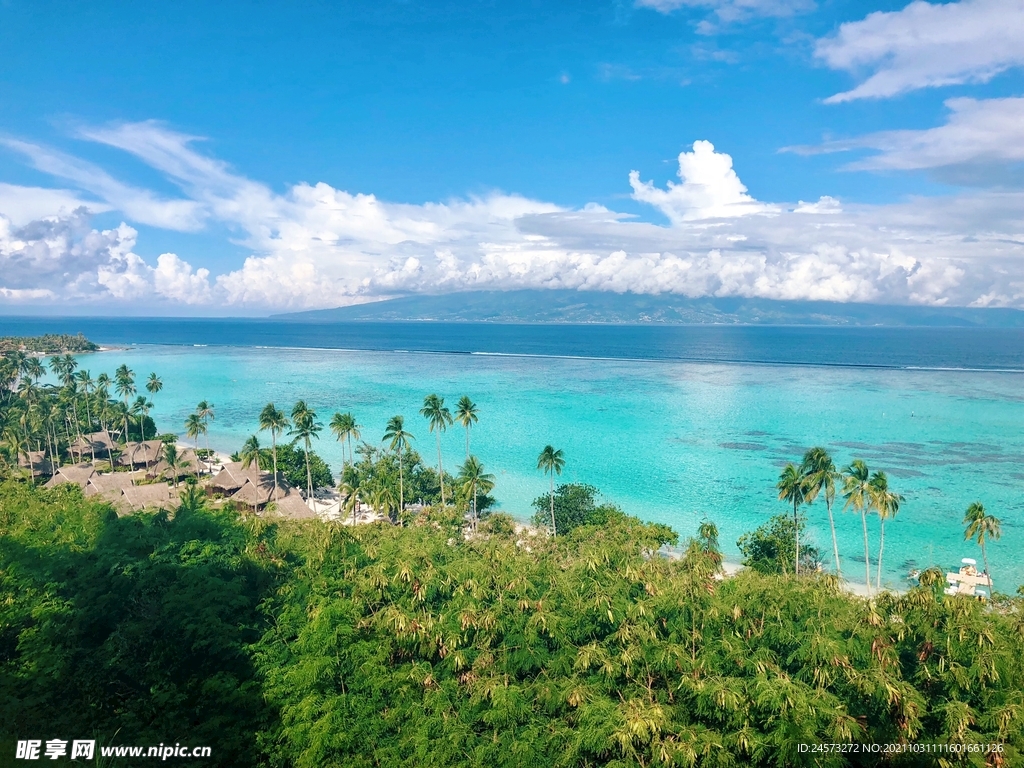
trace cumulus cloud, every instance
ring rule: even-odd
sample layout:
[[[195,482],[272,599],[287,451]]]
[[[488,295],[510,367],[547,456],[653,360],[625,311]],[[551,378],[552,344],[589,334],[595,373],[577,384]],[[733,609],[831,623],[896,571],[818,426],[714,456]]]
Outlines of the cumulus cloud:
[[[198,209],[200,220],[227,223],[250,254],[235,267],[218,274],[169,252],[148,262],[136,252],[137,232],[126,224],[110,230],[92,230],[87,210],[51,216],[18,226],[0,215],[0,299],[8,301],[139,301],[267,310],[327,307],[410,292],[439,292],[478,289],[545,288],[846,301],[1024,306],[1024,193],[987,191],[881,205],[851,205],[825,195],[815,202],[771,203],[759,201],[745,188],[729,156],[703,140],[679,155],[679,182],[661,187],[630,174],[633,198],[665,214],[670,224],[661,227],[594,204],[577,210],[503,193],[437,203],[393,204],[370,194],[341,191],[325,183],[297,184],[280,193],[197,151],[195,140],[152,122],[84,131],[82,135],[128,151],[166,175]]]
[[[777,212],[776,208],[759,202],[749,195],[733,168],[731,155],[715,152],[714,146],[709,141],[695,141],[692,152],[682,152],[678,157],[680,185],[669,181],[666,189],[657,188],[652,182],[641,182],[638,171],[631,171],[629,178],[634,199],[655,206],[675,224],[703,219],[742,216],[752,214]]]
[[[78,210],[83,210],[89,213],[100,213],[111,210],[111,205],[83,199],[81,195],[70,190],[23,186],[0,183],[0,211],[13,226],[23,226],[33,221],[53,215],[67,216]]]
[[[712,10],[721,21],[728,22],[754,17],[776,17],[787,16],[813,9],[815,5],[814,0],[636,0],[637,7],[649,8],[665,14],[684,8],[699,8]]]
[[[828,66],[855,74],[870,73],[854,88],[825,99],[828,104],[864,98],[884,98],[922,88],[973,82],[985,82],[1005,70],[1024,65],[1024,2],[1020,0],[968,0],[933,4],[917,0],[899,11],[871,13],[862,20],[842,24],[836,34],[817,41],[815,55]]]
[[[987,178],[998,183],[1006,177],[1007,163],[1024,161],[1024,98],[1007,98],[980,100],[969,98],[955,98],[944,102],[951,114],[944,125],[922,130],[902,130],[877,132],[849,139],[826,142],[820,145],[787,148],[802,155],[867,149],[878,152],[844,166],[849,170],[887,170],[956,169],[961,179],[967,177],[968,166],[976,166],[979,172],[974,175],[979,182]]]

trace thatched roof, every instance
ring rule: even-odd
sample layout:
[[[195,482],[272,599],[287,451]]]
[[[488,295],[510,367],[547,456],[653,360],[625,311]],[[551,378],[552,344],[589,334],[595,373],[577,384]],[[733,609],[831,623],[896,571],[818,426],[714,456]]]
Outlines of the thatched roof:
[[[259,482],[260,471],[254,463],[247,468],[242,466],[242,462],[227,462],[223,467],[212,479],[209,484],[210,489],[227,493],[232,493],[242,488],[250,480]]]
[[[231,500],[257,507],[261,506],[271,501],[274,495],[273,473],[261,472],[254,476],[247,477],[241,488],[230,497]],[[278,490],[279,496],[282,500],[292,490],[290,486],[279,473],[278,478]]]
[[[298,491],[294,489],[290,489],[287,495],[285,495],[276,502],[271,503],[268,509],[271,514],[275,514],[292,519],[311,519],[317,517],[309,507]]]
[[[109,433],[105,431],[101,431],[85,435],[77,439],[69,445],[69,450],[73,453],[83,454],[89,452],[101,453],[105,454],[114,449],[115,444]]]
[[[51,474],[53,469],[52,464],[46,456],[46,451],[31,451],[26,455],[20,452],[17,459],[20,467],[31,470],[35,474]]]
[[[164,444],[159,440],[147,440],[149,441],[127,443],[121,455],[117,460],[120,465],[125,466],[143,465],[148,466],[161,460]]]
[[[165,508],[178,503],[178,493],[163,482],[150,485],[128,486],[122,489],[122,497],[125,503],[133,510],[140,510],[146,508]]]
[[[95,474],[90,477],[85,489],[85,496],[99,495],[110,501],[115,501],[121,497],[123,489],[132,485],[132,477],[131,473],[119,472],[121,473]]]
[[[193,449],[179,449],[178,456],[180,464],[178,471],[178,477],[186,475],[199,473],[200,467],[200,462]],[[154,478],[165,476],[169,478],[171,475],[169,466],[164,458],[160,458],[155,464],[150,467],[147,473],[147,477]]]
[[[58,468],[53,476],[45,485],[45,487],[51,488],[64,483],[73,483],[78,485],[84,489],[91,478],[96,474],[93,466],[90,462],[85,464],[64,466]]]

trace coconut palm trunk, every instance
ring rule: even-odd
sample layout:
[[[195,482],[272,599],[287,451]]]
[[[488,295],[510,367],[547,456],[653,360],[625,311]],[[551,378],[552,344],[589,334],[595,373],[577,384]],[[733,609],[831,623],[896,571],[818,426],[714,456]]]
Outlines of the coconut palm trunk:
[[[800,542],[799,529],[798,506],[798,501],[794,498],[794,525],[795,547],[795,562],[794,569],[797,576],[800,572]]]
[[[279,497],[277,460],[276,441],[276,429],[271,429],[272,439],[272,450],[273,462],[274,484],[274,500],[277,501]]]
[[[989,579],[989,586],[990,594],[994,594],[994,584],[989,567],[986,550],[985,541],[983,537],[980,542],[983,557],[983,561],[985,568],[985,572]]]
[[[553,539],[556,535],[556,525],[554,509],[554,500],[553,493],[554,495],[553,480],[553,471],[549,473],[549,491],[550,513],[552,532]]]
[[[308,437],[304,437],[304,445],[305,461],[307,472],[307,487],[308,497],[312,502],[314,506],[314,512],[315,510],[315,501],[313,498],[313,490],[311,476],[310,459],[309,461],[310,442]]]
[[[863,534],[864,541],[865,561],[866,587],[870,598],[871,595],[870,562],[869,548],[868,531],[866,520],[866,510],[861,509],[861,513]]]
[[[884,536],[885,520],[883,516],[880,521],[880,537],[879,552],[876,570],[876,589],[881,591],[881,583],[884,543]]]
[[[834,560],[837,576],[842,580],[842,575],[840,561],[836,532],[832,508],[833,501],[829,498],[826,498],[826,504],[830,525],[831,534],[833,546]]]
[[[404,472],[403,468],[404,462],[402,453],[400,450],[398,453],[400,477],[400,502],[399,506],[400,512],[404,512]]]

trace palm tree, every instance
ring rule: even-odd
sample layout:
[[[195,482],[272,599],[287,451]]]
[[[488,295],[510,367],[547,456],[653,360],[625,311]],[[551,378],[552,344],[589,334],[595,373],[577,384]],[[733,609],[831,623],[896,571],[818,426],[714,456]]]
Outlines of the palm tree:
[[[341,445],[342,449],[343,465],[347,465],[348,461],[345,457],[345,453],[346,441],[349,441],[350,454],[351,456],[351,438],[353,431],[355,431],[357,440],[360,435],[354,418],[350,412],[345,413],[335,412],[332,417],[328,425],[331,431]]]
[[[136,394],[136,390],[134,382],[134,372],[129,369],[126,364],[122,364],[115,372],[115,391],[123,398],[125,407],[124,416],[124,441],[128,443],[128,399]]]
[[[981,502],[973,502],[968,508],[962,522],[967,525],[965,532],[965,540],[975,539],[981,546],[985,571],[989,578],[990,591],[995,592],[987,559],[986,546],[986,539],[997,540],[1001,537],[1001,520],[987,513]]]
[[[837,576],[842,578],[835,525],[832,509],[836,493],[836,481],[839,477],[834,462],[826,450],[820,447],[815,447],[805,453],[800,469],[805,481],[805,501],[809,504],[813,502],[820,492],[824,494],[831,532],[835,567]]]
[[[794,517],[795,556],[794,570],[797,576],[800,572],[800,549],[798,508],[800,504],[804,503],[806,495],[806,487],[804,478],[799,469],[792,463],[787,463],[779,477],[776,487],[779,491],[778,498],[783,501],[792,502]]]
[[[442,506],[446,506],[441,446],[441,433],[445,431],[447,427],[453,424],[453,420],[450,410],[444,406],[444,399],[435,394],[430,394],[424,400],[424,405],[419,412],[429,421],[430,431],[436,433],[438,456],[438,469]]]
[[[358,479],[355,483],[345,483],[338,490],[345,495],[345,500],[342,506],[342,510],[347,512],[351,510],[353,527],[356,525],[358,508],[362,501],[363,489]]]
[[[458,478],[461,482],[462,488],[467,494],[471,502],[473,529],[476,530],[478,521],[477,506],[477,497],[478,493],[486,494],[493,490],[495,483],[494,475],[485,473],[483,466],[476,457],[470,456],[460,468]]]
[[[193,438],[197,455],[198,453],[198,436],[207,432],[207,426],[198,413],[193,413],[188,416],[185,423],[187,437]],[[199,475],[199,467],[197,462],[196,472],[197,480]]]
[[[139,419],[140,433],[140,441],[145,442],[145,418],[147,418],[150,410],[153,406],[153,402],[146,400],[145,396],[138,396],[132,406],[131,411],[132,415],[136,415]]]
[[[300,440],[304,442],[305,459],[307,474],[307,483],[308,499],[313,499],[313,491],[309,456],[312,438],[318,438],[318,434],[322,428],[322,424],[316,421],[316,412],[308,408],[304,401],[300,400],[294,405],[291,416],[293,428],[288,434],[294,438],[293,442]],[[313,503],[315,512],[315,499]]]
[[[868,535],[866,519],[867,512],[873,507],[869,468],[864,461],[856,459],[845,469],[843,477],[844,483],[843,494],[846,499],[844,508],[852,508],[860,514],[862,522],[865,558],[866,588],[870,597],[871,593],[870,562]]]
[[[538,457],[537,468],[549,475],[549,491],[551,526],[552,534],[553,538],[557,535],[554,509],[554,491],[553,480],[555,473],[560,475],[565,463],[562,449],[555,450],[551,445],[546,445]]]
[[[412,434],[404,431],[404,417],[400,415],[395,415],[388,421],[383,440],[389,442],[389,449],[397,453],[399,462],[400,482],[399,511],[404,511],[404,453],[408,448],[410,440],[415,439]]]
[[[174,487],[178,488],[178,480],[181,469],[184,465],[181,455],[177,447],[174,443],[169,443],[164,445],[163,454],[163,459],[167,466],[162,474],[171,473]]]
[[[891,517],[895,517],[898,512],[903,499],[901,495],[889,490],[887,475],[882,471],[876,471],[870,480],[872,504],[877,512],[880,520],[880,540],[876,580],[876,588],[881,590],[881,581],[884,540],[884,530],[885,520]]]
[[[89,371],[82,369],[76,375],[77,384],[81,387],[83,394],[84,392],[87,417],[87,425],[88,423],[87,433],[93,433],[93,425],[91,417],[90,390],[94,384]]]
[[[108,408],[108,400],[111,395],[111,377],[105,374],[100,374],[96,379],[96,406],[100,411],[96,415],[99,419],[99,425],[105,433],[106,430],[106,423],[103,419],[103,415]],[[102,407],[99,406],[102,402]]]
[[[256,435],[252,435],[244,443],[239,453],[239,457],[244,468],[249,468],[254,462],[258,470],[263,468],[260,467],[261,451],[258,439]]]
[[[210,450],[208,434],[208,423],[215,418],[214,408],[213,404],[203,400],[196,406],[196,414],[203,420],[204,424],[207,428],[203,431],[206,436],[206,444],[207,462],[210,462]]]
[[[155,372],[152,372],[147,379],[146,388],[148,392],[155,395],[161,391],[163,387],[162,381]]]
[[[478,414],[477,407],[468,396],[465,395],[460,398],[456,407],[455,418],[466,430],[466,453],[467,461],[470,457],[470,430],[473,425],[478,422]]]
[[[277,462],[276,439],[278,434],[289,428],[290,423],[286,415],[275,407],[273,403],[268,403],[262,410],[259,416],[260,431],[270,430],[272,438],[272,447],[274,482],[274,500],[277,501],[279,495]]]

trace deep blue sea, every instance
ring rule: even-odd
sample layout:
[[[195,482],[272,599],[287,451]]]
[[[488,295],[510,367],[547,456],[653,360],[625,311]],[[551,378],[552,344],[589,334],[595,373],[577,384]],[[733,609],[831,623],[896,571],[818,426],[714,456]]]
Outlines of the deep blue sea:
[[[257,412],[270,400],[283,408],[305,398],[326,422],[334,411],[354,411],[365,439],[377,443],[390,416],[402,413],[426,461],[435,461],[434,441],[418,412],[424,396],[435,391],[452,404],[466,393],[480,406],[480,422],[471,432],[472,450],[498,478],[495,494],[502,509],[524,518],[547,484],[536,468],[536,456],[546,443],[563,449],[568,460],[562,479],[592,483],[607,498],[642,518],[668,523],[687,536],[705,516],[716,521],[731,556],[737,536],[784,509],[773,489],[781,466],[815,444],[827,447],[841,466],[858,457],[889,473],[891,484],[907,498],[898,516],[886,526],[885,580],[901,585],[908,570],[936,563],[950,568],[979,550],[963,538],[962,513],[976,499],[1002,519],[1003,537],[989,551],[997,588],[1009,592],[1024,580],[1024,502],[1024,329],[691,326],[513,325],[454,323],[315,324],[258,320],[0,318],[0,335],[75,331],[116,350],[80,358],[94,376],[126,362],[142,379],[154,370],[165,380],[152,414],[162,430],[182,432],[184,419],[201,398],[216,405],[210,445],[231,452],[257,430]],[[863,582],[863,545],[857,516],[837,513],[844,576]],[[829,559],[831,546],[824,507],[818,502],[807,510],[813,539]],[[447,469],[464,460],[465,433],[455,427],[443,439]],[[315,448],[338,469],[342,452],[326,431]],[[872,560],[877,546],[877,521],[872,521]]]

